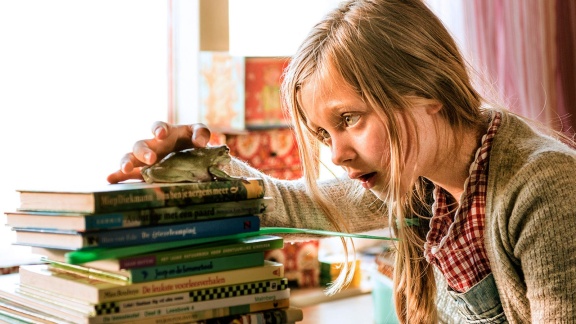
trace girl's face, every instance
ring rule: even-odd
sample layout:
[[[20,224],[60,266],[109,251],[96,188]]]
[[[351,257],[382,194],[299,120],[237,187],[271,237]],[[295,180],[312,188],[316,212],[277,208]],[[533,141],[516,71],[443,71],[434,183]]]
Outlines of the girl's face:
[[[343,79],[335,73],[329,73],[324,76],[314,78],[303,84],[300,93],[300,102],[307,118],[307,125],[331,150],[333,163],[344,168],[350,178],[360,181],[365,189],[371,190],[379,199],[384,199],[388,190],[388,185],[390,177],[390,160],[389,141],[386,131],[386,125],[381,119]],[[403,159],[406,166],[401,177],[400,189],[405,193],[418,173],[416,160],[417,161],[415,137],[406,133],[405,120],[400,118],[401,122],[403,145],[408,153]],[[415,107],[415,118],[420,122],[419,113],[425,113],[426,109],[419,109]]]

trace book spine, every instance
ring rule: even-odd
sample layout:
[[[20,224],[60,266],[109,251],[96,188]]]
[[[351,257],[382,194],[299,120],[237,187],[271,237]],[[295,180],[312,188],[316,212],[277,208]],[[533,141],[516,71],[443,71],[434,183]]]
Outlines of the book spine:
[[[137,256],[118,259],[119,265],[119,269],[130,269],[139,268],[156,265],[165,265],[190,261],[206,259],[217,256],[220,257],[237,254],[252,252],[266,251],[283,248],[283,240],[280,236],[273,239],[267,240],[256,239],[252,240],[248,239],[241,242],[230,244],[201,247],[175,251],[161,251],[155,254]]]
[[[251,199],[239,201],[233,201],[218,203],[210,203],[187,206],[164,207],[124,211],[102,214],[92,214],[85,216],[85,229],[80,229],[67,228],[75,230],[93,230],[136,227],[153,225],[177,223],[229,217],[259,214],[265,211],[272,209],[272,199]]]
[[[214,181],[209,182],[187,183],[183,183],[172,185],[159,185],[152,188],[142,188],[123,191],[112,191],[98,192],[94,193],[95,202],[94,211],[96,213],[111,212],[115,211],[157,207],[180,206],[186,206],[196,204],[211,203],[252,199],[263,198],[265,189],[263,179],[257,178],[252,178],[244,180]]]
[[[242,254],[203,260],[199,260],[182,263],[156,266],[127,270],[130,274],[131,283],[145,282],[149,281],[160,280],[199,274],[253,267],[264,265],[264,252],[253,253]]]
[[[78,300],[63,296],[56,292],[51,293],[44,290],[38,290],[31,287],[20,286],[15,294],[25,296],[32,299],[41,301],[59,309],[67,309],[80,312],[84,315],[91,316],[133,311],[156,307],[176,305],[193,302],[206,301],[217,299],[250,295],[267,292],[283,290],[288,288],[288,279],[285,278],[260,281],[250,282],[240,284],[180,292],[149,297],[118,301],[100,303],[95,305],[91,303],[78,301]]]
[[[90,323],[96,324],[117,322],[131,320],[160,318],[166,315],[186,314],[195,315],[195,317],[213,318],[222,313],[227,313],[231,315],[241,314],[240,311],[247,313],[255,310],[254,309],[263,307],[268,309],[280,307],[281,304],[289,303],[290,289],[286,289],[280,291],[244,296],[227,298],[209,301],[192,303],[163,307],[153,307],[141,310],[131,312],[102,315],[92,317]],[[272,304],[258,305],[262,303],[270,303]],[[213,311],[218,309],[218,313]]]
[[[228,235],[247,232],[254,232],[258,230],[260,226],[260,219],[256,216],[242,216],[228,218],[177,224],[149,227],[111,230],[107,231],[87,232],[81,234],[83,237],[83,247],[110,247],[126,245],[133,245],[199,238]]]
[[[33,287],[81,301],[95,304],[114,301],[119,301],[163,295],[174,293],[248,283],[258,281],[284,278],[284,266],[280,263],[266,261],[264,266],[225,271],[149,282],[125,285],[116,285],[96,279],[70,273],[50,271],[47,266],[20,266],[20,284],[27,287]]]
[[[142,309],[146,309],[152,306],[160,307],[161,306],[170,306],[193,302],[206,301],[235,297],[251,295],[269,292],[284,290],[288,288],[288,278],[277,279],[253,282],[227,286],[195,290],[179,293],[156,296],[131,300],[103,303],[96,306],[97,315],[108,314],[111,312],[127,312]]]
[[[297,322],[303,320],[303,314],[301,309],[293,308],[286,308],[282,309],[277,309],[267,310],[259,312],[247,314],[233,315],[203,320],[197,322],[194,324],[251,324],[255,323],[278,324],[283,324]]]

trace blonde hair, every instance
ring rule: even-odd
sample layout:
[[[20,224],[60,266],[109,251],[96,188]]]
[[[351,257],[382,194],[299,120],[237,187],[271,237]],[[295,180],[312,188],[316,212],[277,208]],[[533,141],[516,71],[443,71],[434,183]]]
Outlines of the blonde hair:
[[[395,264],[394,281],[396,311],[400,320],[405,323],[436,322],[438,317],[435,304],[436,288],[432,269],[423,258],[423,247],[427,226],[404,226],[406,219],[421,214],[422,205],[429,209],[420,178],[412,184],[413,190],[407,195],[400,191],[400,175],[406,166],[403,157],[405,153],[398,115],[406,119],[413,132],[415,123],[410,114],[410,108],[416,103],[433,102],[442,104],[441,116],[449,122],[455,134],[471,127],[477,129],[484,122],[480,108],[482,99],[472,85],[466,64],[453,39],[440,21],[421,0],[356,0],[344,2],[314,27],[293,57],[285,73],[281,91],[286,110],[291,117],[298,142],[309,192],[318,202],[338,230],[346,230],[343,216],[338,213],[316,183],[319,168],[318,145],[315,135],[306,127],[306,118],[298,99],[300,87],[308,80],[330,70],[341,75],[347,84],[359,94],[368,105],[374,109],[385,124],[389,143],[391,173],[388,192],[383,193],[383,202],[387,205],[389,219],[395,234],[399,239]]]

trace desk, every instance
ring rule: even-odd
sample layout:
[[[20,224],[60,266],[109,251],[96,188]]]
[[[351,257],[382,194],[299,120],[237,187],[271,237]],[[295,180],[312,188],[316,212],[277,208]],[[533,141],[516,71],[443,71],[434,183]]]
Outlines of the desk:
[[[302,307],[303,313],[303,321],[297,323],[299,324],[352,323],[369,324],[374,323],[374,313],[372,295],[368,293],[351,297],[343,298],[321,303],[315,305]]]
[[[381,323],[393,323],[398,324],[394,309],[391,293],[391,280],[382,275],[378,275],[372,279],[372,285],[366,284],[358,288],[351,288],[345,289],[332,296],[326,296],[323,290],[318,288],[312,289],[294,289],[291,295],[291,305],[302,309],[303,313],[303,321],[299,322],[303,324],[346,323],[354,323],[371,324],[376,323],[376,319]],[[378,305],[373,304],[376,301]],[[372,291],[373,288],[377,290]]]

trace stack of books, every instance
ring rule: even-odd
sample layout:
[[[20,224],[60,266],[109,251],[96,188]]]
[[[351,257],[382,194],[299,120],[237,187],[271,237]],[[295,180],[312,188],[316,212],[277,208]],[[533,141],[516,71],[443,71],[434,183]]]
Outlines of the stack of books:
[[[302,320],[302,310],[290,306],[290,291],[283,264],[265,259],[265,252],[283,247],[283,239],[276,235],[261,235],[259,214],[274,207],[273,201],[265,196],[263,179],[252,178],[224,181],[171,184],[126,183],[82,190],[20,190],[20,207],[15,212],[6,212],[7,223],[16,233],[15,244],[31,246],[32,252],[43,257],[45,264],[20,266],[18,274],[0,276],[0,320],[16,323],[234,323],[292,323]]]

